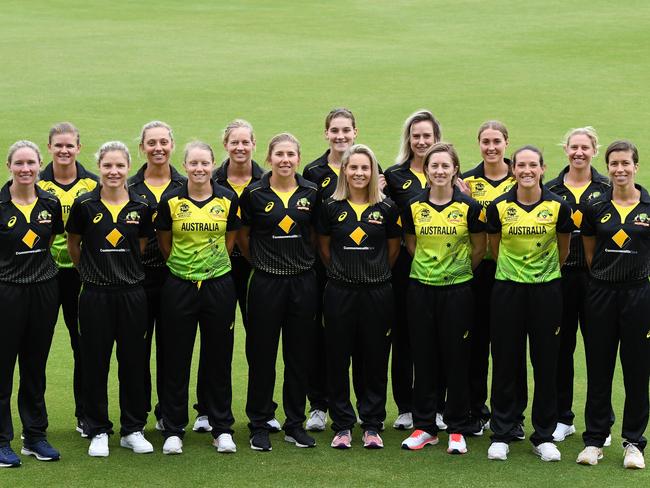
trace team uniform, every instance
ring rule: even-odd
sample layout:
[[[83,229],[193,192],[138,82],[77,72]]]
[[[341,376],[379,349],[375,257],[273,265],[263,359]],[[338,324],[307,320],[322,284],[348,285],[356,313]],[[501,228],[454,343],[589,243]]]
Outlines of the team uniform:
[[[561,277],[557,233],[571,233],[573,226],[570,206],[556,195],[543,188],[540,201],[529,206],[517,202],[517,186],[495,199],[487,209],[487,233],[501,235],[491,304],[490,331],[493,365],[491,400],[492,413],[491,417],[492,441],[507,443],[514,440],[513,431],[518,421],[517,417],[520,413],[517,398],[522,365],[526,359],[526,336],[529,340],[535,386],[531,417],[534,431],[530,439],[535,446],[552,441],[557,419],[556,406],[556,370],[561,328],[562,306]]]
[[[648,388],[650,373],[650,335],[647,322],[650,312],[650,286],[648,279],[650,272],[650,195],[643,187],[636,185],[641,194],[639,203],[632,207],[620,207],[613,202],[611,188],[585,207],[581,230],[582,236],[595,237],[596,245],[590,269],[591,276],[587,292],[586,319],[584,328],[588,383],[585,416],[586,430],[582,436],[586,446],[602,447],[610,429],[612,380],[615,367],[617,350],[620,342],[620,359],[623,371],[625,394],[622,428],[624,444],[634,444],[643,452],[647,441],[643,435],[648,423]]]
[[[393,267],[392,274],[392,280],[395,302],[395,319],[391,333],[392,351],[391,374],[393,395],[399,414],[412,412],[413,390],[413,362],[407,322],[407,292],[409,285],[409,277],[412,258],[403,244],[396,262]],[[384,193],[394,201],[402,214],[408,208],[410,200],[418,196],[426,186],[426,180],[424,174],[415,172],[410,168],[411,162],[407,161],[388,168],[384,174],[387,184]],[[444,407],[444,385],[439,393],[439,412]]]
[[[474,303],[472,287],[472,250],[470,234],[485,232],[485,213],[480,204],[454,188],[451,201],[443,205],[432,204],[429,200],[429,189],[422,190],[403,212],[404,232],[415,236],[417,244],[409,276],[408,301],[408,323],[415,370],[413,405],[413,421],[415,429],[424,431],[434,436],[437,434],[436,415],[438,404],[439,378],[443,377],[447,387],[447,397],[443,417],[449,433],[469,433],[469,384],[468,380],[470,343],[473,325]]]
[[[487,406],[490,339],[490,302],[496,268],[496,264],[488,247],[486,256],[475,270],[473,283],[475,302],[475,325],[471,339],[470,371],[469,375],[470,387],[470,410],[475,432],[479,432],[482,425],[490,420],[490,412]],[[482,161],[474,168],[462,174],[463,181],[469,186],[471,197],[487,208],[493,200],[510,190],[514,186],[515,181],[511,174],[499,180],[492,180],[485,175],[485,163]],[[523,413],[527,404],[527,379],[525,357],[518,385],[518,396],[519,422],[523,423]],[[509,166],[511,161],[504,160]]]
[[[58,271],[49,249],[51,239],[63,232],[62,210],[59,199],[36,186],[36,200],[31,205],[19,205],[12,201],[9,182],[0,189],[0,306],[3,316],[3,332],[0,344],[0,447],[8,446],[14,436],[11,412],[11,398],[15,365],[18,358],[20,373],[20,383],[18,395],[18,408],[22,422],[25,447],[45,439],[48,421],[44,395],[46,387],[46,364],[58,315],[59,298],[56,277]]]
[[[147,298],[147,320],[145,370],[145,395],[147,412],[151,411],[152,386],[150,364],[152,342],[155,328],[156,340],[156,389],[159,399],[163,391],[164,365],[165,358],[163,354],[164,340],[160,330],[154,326],[161,322],[161,291],[169,272],[159,248],[154,234],[149,239],[142,258],[145,274],[143,285]],[[170,165],[170,180],[166,185],[159,187],[152,186],[145,181],[145,172],[149,163],[145,163],[128,181],[129,188],[148,202],[152,215],[156,212],[158,204],[163,198],[183,185],[186,180],[174,167]],[[157,419],[161,418],[158,404],[154,412]]]
[[[387,240],[401,237],[401,223],[396,205],[389,198],[372,205],[359,205],[329,198],[322,206],[320,218],[317,225],[318,233],[330,238],[330,264],[327,268],[328,279],[323,298],[323,309],[330,413],[333,421],[332,427],[335,432],[352,429],[357,419],[350,400],[349,373],[350,360],[355,350],[362,350],[362,394],[356,399],[363,430],[380,432],[385,413],[389,344],[389,335],[393,320],[393,298]]]
[[[252,434],[270,429],[267,422],[273,419],[274,410],[273,395],[275,380],[275,366],[280,330],[282,330],[284,365],[283,403],[287,419],[284,425],[285,432],[300,427],[305,419],[304,415],[308,378],[313,358],[311,352],[314,339],[314,317],[317,307],[318,295],[316,279],[313,269],[315,254],[312,242],[312,227],[316,218],[318,199],[316,186],[296,174],[297,189],[291,193],[277,192],[270,187],[270,173],[266,173],[258,182],[250,185],[243,191],[240,201],[242,224],[250,228],[249,250],[253,270],[249,279],[247,308],[248,322],[246,349],[249,371],[246,411],[250,421],[249,426]]]
[[[63,312],[64,321],[68,330],[74,360],[73,373],[73,388],[75,404],[75,416],[79,421],[83,419],[83,392],[82,388],[83,378],[78,329],[78,300],[81,284],[78,272],[74,266],[67,250],[67,235],[64,233],[55,237],[50,249],[59,271],[57,277],[59,292],[59,304]],[[54,177],[53,162],[48,164],[39,176],[38,186],[49,193],[57,197],[61,203],[63,222],[65,226],[74,199],[94,189],[97,185],[97,176],[85,169],[79,162],[75,161],[77,178],[69,184],[62,184],[56,181]]]
[[[144,390],[145,342],[147,317],[146,294],[142,286],[145,275],[141,259],[140,238],[151,237],[153,232],[151,211],[147,201],[129,189],[129,200],[123,205],[113,205],[103,202],[98,185],[94,190],[77,198],[71,208],[66,227],[67,233],[81,236],[81,253],[78,268],[82,283],[82,290],[79,297],[79,331],[83,365],[85,432],[90,438],[103,433],[112,434],[112,425],[108,416],[107,382],[113,343],[117,342],[117,352],[121,415],[120,419],[122,436],[142,431],[146,423],[146,395]]]
[[[575,350],[578,323],[584,338],[584,330],[586,307],[586,297],[589,273],[584,255],[584,250],[581,239],[580,229],[586,206],[593,200],[606,192],[610,187],[608,179],[591,167],[591,179],[588,184],[580,188],[571,187],[565,183],[565,177],[569,170],[568,166],[559,173],[558,177],[548,182],[546,186],[549,190],[563,198],[572,208],[572,215],[575,226],[571,236],[569,256],[562,269],[563,310],[557,371],[557,400],[558,422],[568,425],[572,425],[575,416],[572,410],[574,375],[573,355]]]
[[[161,406],[165,437],[176,436],[182,438],[188,421],[188,389],[192,356],[198,322],[201,332],[201,363],[205,371],[201,384],[203,405],[215,438],[224,433],[232,433],[233,416],[231,408],[232,398],[231,367],[233,347],[236,295],[231,273],[231,264],[225,241],[226,233],[240,228],[237,198],[234,192],[217,184],[212,184],[213,194],[206,200],[198,202],[189,197],[187,183],[171,193],[160,202],[155,222],[158,231],[170,231],[172,235],[172,247],[167,263],[170,273],[161,291],[163,336],[167,339],[164,346],[165,363],[164,390]]]

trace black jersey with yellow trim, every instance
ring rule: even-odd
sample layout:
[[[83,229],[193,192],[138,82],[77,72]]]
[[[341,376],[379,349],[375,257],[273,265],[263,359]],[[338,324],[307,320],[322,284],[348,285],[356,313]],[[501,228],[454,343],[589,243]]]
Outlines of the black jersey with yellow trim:
[[[145,172],[149,163],[144,163],[142,167],[128,181],[129,190],[132,190],[147,201],[154,217],[159,202],[153,192],[149,189],[145,183]],[[142,259],[143,265],[148,268],[163,268],[166,264],[158,246],[157,240],[154,234],[148,241]],[[170,165],[170,182],[161,195],[161,199],[182,186],[188,179],[179,173],[174,166]]]
[[[35,187],[37,199],[31,209],[29,220],[12,201],[10,190],[11,182],[7,182],[0,191],[0,282],[19,284],[27,284],[41,282],[54,278],[58,271],[57,267],[49,250],[51,238],[64,232],[61,205],[57,197],[37,186]]]
[[[235,192],[212,181],[212,196],[200,202],[190,198],[187,183],[163,198],[159,204],[154,224],[157,230],[172,231],[172,245],[167,264],[172,274],[182,279],[196,281],[200,281],[215,278],[230,272],[231,264],[226,245],[226,233],[237,230],[242,226],[238,213],[238,200]]]
[[[242,225],[250,227],[250,238],[249,245],[251,261],[254,268],[274,275],[294,275],[311,269],[315,261],[315,253],[312,240],[312,232],[317,216],[318,208],[318,191],[315,185],[297,174],[295,178],[298,186],[289,199],[287,207],[270,186],[271,171],[263,175],[261,179],[245,188],[240,199]]]
[[[495,279],[526,283],[540,283],[552,281],[561,277],[557,233],[571,233],[574,228],[570,206],[562,198],[543,187],[540,200],[532,205],[521,204],[517,199],[517,184],[512,189],[494,200],[487,208],[487,233],[492,234],[501,234]]]
[[[414,172],[411,168],[411,160],[402,163],[394,165],[387,169],[384,174],[387,184],[384,193],[392,199],[397,205],[401,213],[408,207],[411,200],[419,195],[426,186]]]
[[[623,219],[619,212],[612,202],[612,188],[608,189],[603,195],[591,201],[585,206],[581,229],[582,236],[596,237],[596,246],[590,270],[591,275],[598,280],[614,283],[626,283],[647,280],[650,275],[650,196],[645,188],[637,184],[636,188],[640,191],[640,201]]]
[[[98,185],[98,177],[93,173],[86,170],[82,164],[75,160],[76,177],[75,180],[68,184],[61,184],[55,180],[53,164],[51,161],[41,172],[39,176],[38,186],[49,193],[56,196],[61,203],[63,220],[64,226],[67,220],[74,199],[92,190]],[[67,236],[65,232],[56,236],[50,249],[56,264],[60,268],[72,268],[73,264],[67,250]]]
[[[591,181],[578,198],[564,183],[565,177],[569,170],[569,166],[566,166],[555,179],[551,180],[546,184],[546,188],[552,192],[558,195],[570,205],[575,228],[571,235],[570,252],[564,266],[568,268],[579,268],[586,269],[587,266],[584,253],[584,249],[581,238],[581,226],[584,215],[584,208],[591,201],[606,193],[610,186],[609,179],[600,173],[593,167],[591,167]]]
[[[228,172],[228,168],[231,163],[229,159],[225,159],[219,167],[214,170],[212,174],[212,180],[218,184],[227,188],[235,192],[235,190],[230,183],[227,176]],[[263,168],[254,160],[252,162],[251,178],[249,185],[261,179],[265,172]]]
[[[427,285],[442,286],[459,284],[473,279],[472,264],[472,248],[470,235],[485,232],[485,211],[481,204],[454,187],[451,200],[443,205],[437,205],[430,202],[428,189],[421,190],[419,194],[409,202],[409,206],[403,212],[404,233],[414,235],[416,239],[416,247],[409,276]]]
[[[82,239],[80,262],[78,268],[82,282],[99,286],[118,286],[138,284],[145,278],[140,249],[140,238],[151,238],[153,234],[152,213],[148,201],[133,190],[129,188],[129,199],[119,212],[115,220],[101,198],[101,188],[99,184],[94,190],[77,198],[72,206],[66,227],[68,233],[80,235]]]
[[[376,204],[369,205],[359,214],[347,200],[336,200],[329,198],[322,205],[316,228],[318,233],[330,237],[330,264],[327,268],[327,276],[334,280],[354,284],[378,284],[386,282],[392,277],[388,257],[387,239],[402,237],[401,220],[396,204],[387,198]]]

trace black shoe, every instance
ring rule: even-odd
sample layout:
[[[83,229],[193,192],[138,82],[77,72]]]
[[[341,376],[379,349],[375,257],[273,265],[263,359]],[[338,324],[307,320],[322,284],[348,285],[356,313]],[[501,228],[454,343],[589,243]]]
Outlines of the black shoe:
[[[525,440],[525,437],[526,438],[523,426],[523,424],[519,423],[512,429],[511,434],[514,440],[518,441]]]
[[[308,435],[305,430],[301,427],[296,427],[291,429],[285,430],[285,441],[293,443],[297,447],[304,448],[308,448],[315,447],[316,445],[315,439]]]
[[[483,419],[479,418],[470,419],[468,431],[467,435],[475,437],[482,436],[486,428],[486,423]]]
[[[265,431],[258,431],[252,434],[250,438],[250,443],[251,449],[259,451],[271,451],[272,447],[268,431],[264,430]]]

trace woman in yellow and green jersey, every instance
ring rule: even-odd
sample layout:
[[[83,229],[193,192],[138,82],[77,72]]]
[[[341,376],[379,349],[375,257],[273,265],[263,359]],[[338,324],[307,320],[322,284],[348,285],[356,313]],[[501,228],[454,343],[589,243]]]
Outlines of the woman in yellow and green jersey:
[[[490,325],[493,366],[491,398],[492,413],[491,417],[492,443],[488,451],[488,459],[506,460],[520,412],[517,403],[518,383],[525,358],[527,336],[530,343],[530,352],[535,384],[532,411],[533,433],[530,438],[535,452],[543,461],[559,461],[561,456],[552,438],[557,418],[556,401],[556,367],[561,327],[562,299],[560,267],[568,255],[570,234],[573,229],[570,207],[566,202],[543,187],[541,182],[545,167],[541,151],[533,146],[525,146],[515,151],[512,160],[512,169],[517,185],[493,201],[487,209],[487,226],[492,254],[496,258],[497,266],[492,296]]]
[[[198,323],[201,333],[201,364],[211,373],[204,377],[202,396],[214,440],[213,444],[219,452],[232,452],[236,450],[232,437],[234,420],[231,409],[232,397],[231,373],[236,297],[229,255],[235,243],[236,231],[240,226],[237,197],[231,190],[213,183],[211,177],[214,166],[214,155],[210,146],[198,141],[187,144],[183,163],[189,177],[187,183],[162,199],[155,222],[160,249],[170,271],[161,291],[161,307],[165,362],[163,394],[161,402],[164,441],[163,454],[181,454],[182,440],[188,419],[188,388],[193,350]]]
[[[48,139],[48,151],[53,159],[40,174],[38,184],[41,188],[57,197],[61,202],[64,225],[67,221],[71,206],[75,198],[94,189],[97,184],[97,176],[84,168],[76,159],[81,149],[79,130],[67,121],[53,125],[49,132]],[[59,288],[59,300],[65,322],[70,338],[74,361],[73,370],[73,389],[77,422],[76,430],[85,438],[83,419],[83,374],[78,329],[78,301],[81,283],[78,271],[74,266],[67,250],[66,233],[55,237],[51,247],[51,252],[59,270],[57,277]]]
[[[406,245],[413,257],[407,298],[408,322],[414,365],[413,423],[416,430],[401,444],[404,449],[415,450],[438,443],[436,413],[438,403],[439,381],[444,381],[448,389],[443,418],[449,432],[448,453],[462,454],[468,451],[464,437],[469,428],[469,386],[468,379],[471,329],[473,321],[474,301],[472,286],[473,270],[480,262],[486,251],[485,216],[483,207],[465,194],[455,185],[460,169],[459,159],[453,145],[445,143],[436,143],[426,153],[423,167],[429,187],[412,200],[403,213],[403,219]]]

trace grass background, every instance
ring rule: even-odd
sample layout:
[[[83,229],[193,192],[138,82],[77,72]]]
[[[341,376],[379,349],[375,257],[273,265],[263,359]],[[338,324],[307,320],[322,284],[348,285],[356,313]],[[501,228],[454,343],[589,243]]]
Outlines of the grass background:
[[[650,67],[648,63],[650,4],[644,0],[604,1],[447,0],[298,2],[251,0],[235,2],[189,1],[4,0],[0,40],[0,147],[3,151],[17,139],[31,139],[45,149],[48,128],[57,121],[70,120],[80,128],[84,147],[80,158],[92,168],[92,154],[105,140],[118,139],[128,143],[136,161],[140,126],[152,119],[166,120],[175,128],[178,162],[182,144],[197,137],[219,146],[221,130],[234,117],[245,117],[255,126],[259,143],[257,159],[263,160],[267,141],[278,132],[289,130],[301,140],[304,164],[321,154],[326,146],[322,136],[324,115],[334,106],[347,106],[356,114],[360,141],[372,146],[385,167],[392,163],[398,149],[401,124],[410,113],[421,107],[432,109],[443,125],[444,138],[457,145],[464,170],[479,161],[475,130],[485,119],[498,118],[509,126],[512,148],[529,142],[542,147],[551,178],[566,161],[559,144],[569,127],[595,125],[604,145],[621,136],[637,142],[641,155],[640,182],[650,185],[650,174],[645,165],[648,144]],[[25,459],[22,469],[0,471],[0,486],[123,486],[177,485],[362,486],[442,484],[455,486],[642,485],[650,481],[647,472],[628,472],[621,467],[620,422],[623,398],[620,374],[615,379],[614,406],[619,419],[614,430],[614,445],[597,468],[577,467],[573,461],[582,446],[578,435],[561,444],[564,461],[549,465],[532,456],[529,442],[513,445],[508,463],[487,462],[488,438],[470,439],[468,456],[450,457],[440,447],[414,453],[398,449],[403,435],[389,428],[383,436],[387,447],[381,452],[364,452],[356,433],[354,450],[341,453],[328,448],[331,433],[317,434],[318,449],[305,451],[291,447],[274,435],[274,452],[263,454],[248,450],[244,409],[246,374],[242,327],[238,323],[233,378],[238,454],[217,457],[206,436],[188,433],[183,456],[162,458],[162,441],[149,422],[148,433],[156,448],[155,455],[137,456],[119,447],[115,436],[109,459],[91,459],[86,455],[87,443],[74,433],[70,353],[65,326],[59,322],[48,366],[49,439],[64,453],[61,463],[47,464]],[[585,382],[584,360],[581,346],[576,356],[576,427],[582,431]],[[115,369],[110,384],[112,419],[118,420]],[[394,404],[389,400],[389,422],[396,416]],[[593,163],[602,171],[604,163],[600,156]],[[20,432],[20,422],[14,409],[15,429]]]

